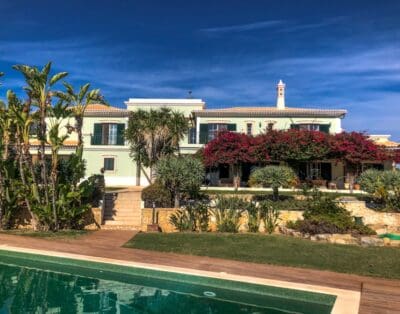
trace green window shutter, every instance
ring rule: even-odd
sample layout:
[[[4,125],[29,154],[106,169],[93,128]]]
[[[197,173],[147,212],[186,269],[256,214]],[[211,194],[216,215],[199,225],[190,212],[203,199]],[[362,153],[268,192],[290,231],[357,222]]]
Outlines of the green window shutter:
[[[199,137],[200,144],[206,144],[208,141],[208,124],[200,124],[200,139]]]
[[[227,124],[227,130],[230,131],[235,132],[236,130],[236,124]]]
[[[124,134],[125,128],[125,124],[121,123],[123,124],[118,124],[117,127],[117,145],[124,145],[124,141],[125,139]]]
[[[91,145],[101,145],[102,139],[102,124],[98,123],[95,123],[94,126],[94,130],[91,142]]]
[[[289,128],[299,130],[299,125],[295,124],[291,124],[291,127]]]
[[[319,129],[320,131],[325,133],[329,133],[330,128],[330,124],[321,124],[320,126],[319,124]]]
[[[114,169],[114,158],[104,158],[104,170],[113,171]]]

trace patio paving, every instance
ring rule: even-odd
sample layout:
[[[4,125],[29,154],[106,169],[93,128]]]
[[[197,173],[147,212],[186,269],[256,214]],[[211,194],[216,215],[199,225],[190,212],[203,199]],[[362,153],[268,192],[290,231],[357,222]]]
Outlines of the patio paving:
[[[280,266],[243,262],[214,258],[184,255],[171,253],[164,253],[125,248],[120,247],[135,235],[136,231],[114,230],[101,230],[73,239],[48,239],[36,238],[14,235],[0,234],[0,243],[18,247],[88,255],[129,261],[195,269],[218,272],[224,272],[239,275],[250,276],[331,287],[359,291],[361,292],[360,314],[389,314],[400,313],[400,280],[391,280],[332,272]]]

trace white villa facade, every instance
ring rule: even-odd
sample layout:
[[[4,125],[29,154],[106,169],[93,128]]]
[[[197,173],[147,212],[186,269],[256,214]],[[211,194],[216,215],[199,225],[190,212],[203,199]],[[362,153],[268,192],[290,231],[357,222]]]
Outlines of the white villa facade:
[[[201,99],[154,99],[132,98],[125,102],[126,108],[124,109],[97,104],[88,106],[85,116],[83,129],[84,141],[84,157],[87,163],[87,176],[99,173],[103,168],[107,186],[131,186],[136,185],[137,179],[136,163],[130,158],[129,146],[122,136],[127,125],[130,112],[140,109],[146,110],[167,107],[177,111],[181,111],[191,122],[192,127],[180,145],[183,154],[193,154],[215,137],[218,131],[225,129],[250,135],[255,135],[265,132],[270,129],[285,130],[292,128],[312,130],[316,130],[333,134],[342,132],[341,123],[346,114],[346,110],[340,109],[316,109],[287,107],[285,103],[285,85],[281,80],[277,85],[277,98],[275,106],[239,107],[220,109],[206,109],[206,103]],[[337,181],[339,187],[344,184],[344,170],[342,165],[328,161],[307,165],[304,169],[305,175],[314,174],[323,177],[330,181]],[[211,174],[211,183],[217,185],[228,181],[232,178],[229,169],[215,169]],[[71,152],[76,142],[72,136],[63,151],[66,155]],[[146,176],[140,175],[140,185],[145,186],[149,184]]]

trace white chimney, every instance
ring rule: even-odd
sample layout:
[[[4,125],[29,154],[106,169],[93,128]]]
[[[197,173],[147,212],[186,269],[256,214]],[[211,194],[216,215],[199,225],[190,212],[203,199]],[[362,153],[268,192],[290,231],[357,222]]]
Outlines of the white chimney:
[[[277,85],[277,109],[285,109],[285,84],[284,84],[281,79]]]

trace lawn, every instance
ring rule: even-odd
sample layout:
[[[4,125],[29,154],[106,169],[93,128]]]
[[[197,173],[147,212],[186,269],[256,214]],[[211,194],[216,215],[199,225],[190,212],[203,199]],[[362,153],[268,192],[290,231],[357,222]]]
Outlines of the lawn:
[[[88,233],[92,231],[82,230],[61,230],[57,232],[47,231],[35,231],[28,229],[27,230],[21,229],[18,229],[14,230],[4,230],[0,231],[0,234],[6,234],[23,236],[32,237],[44,238],[55,239],[71,239],[80,237],[80,236],[88,234]]]
[[[126,243],[124,247],[165,252],[214,257],[242,261],[327,270],[339,272],[396,279],[400,279],[400,248],[378,247],[370,247],[366,248],[355,246],[317,243],[307,240],[278,235],[244,234],[229,234],[207,233],[200,234],[190,233],[139,233]]]

